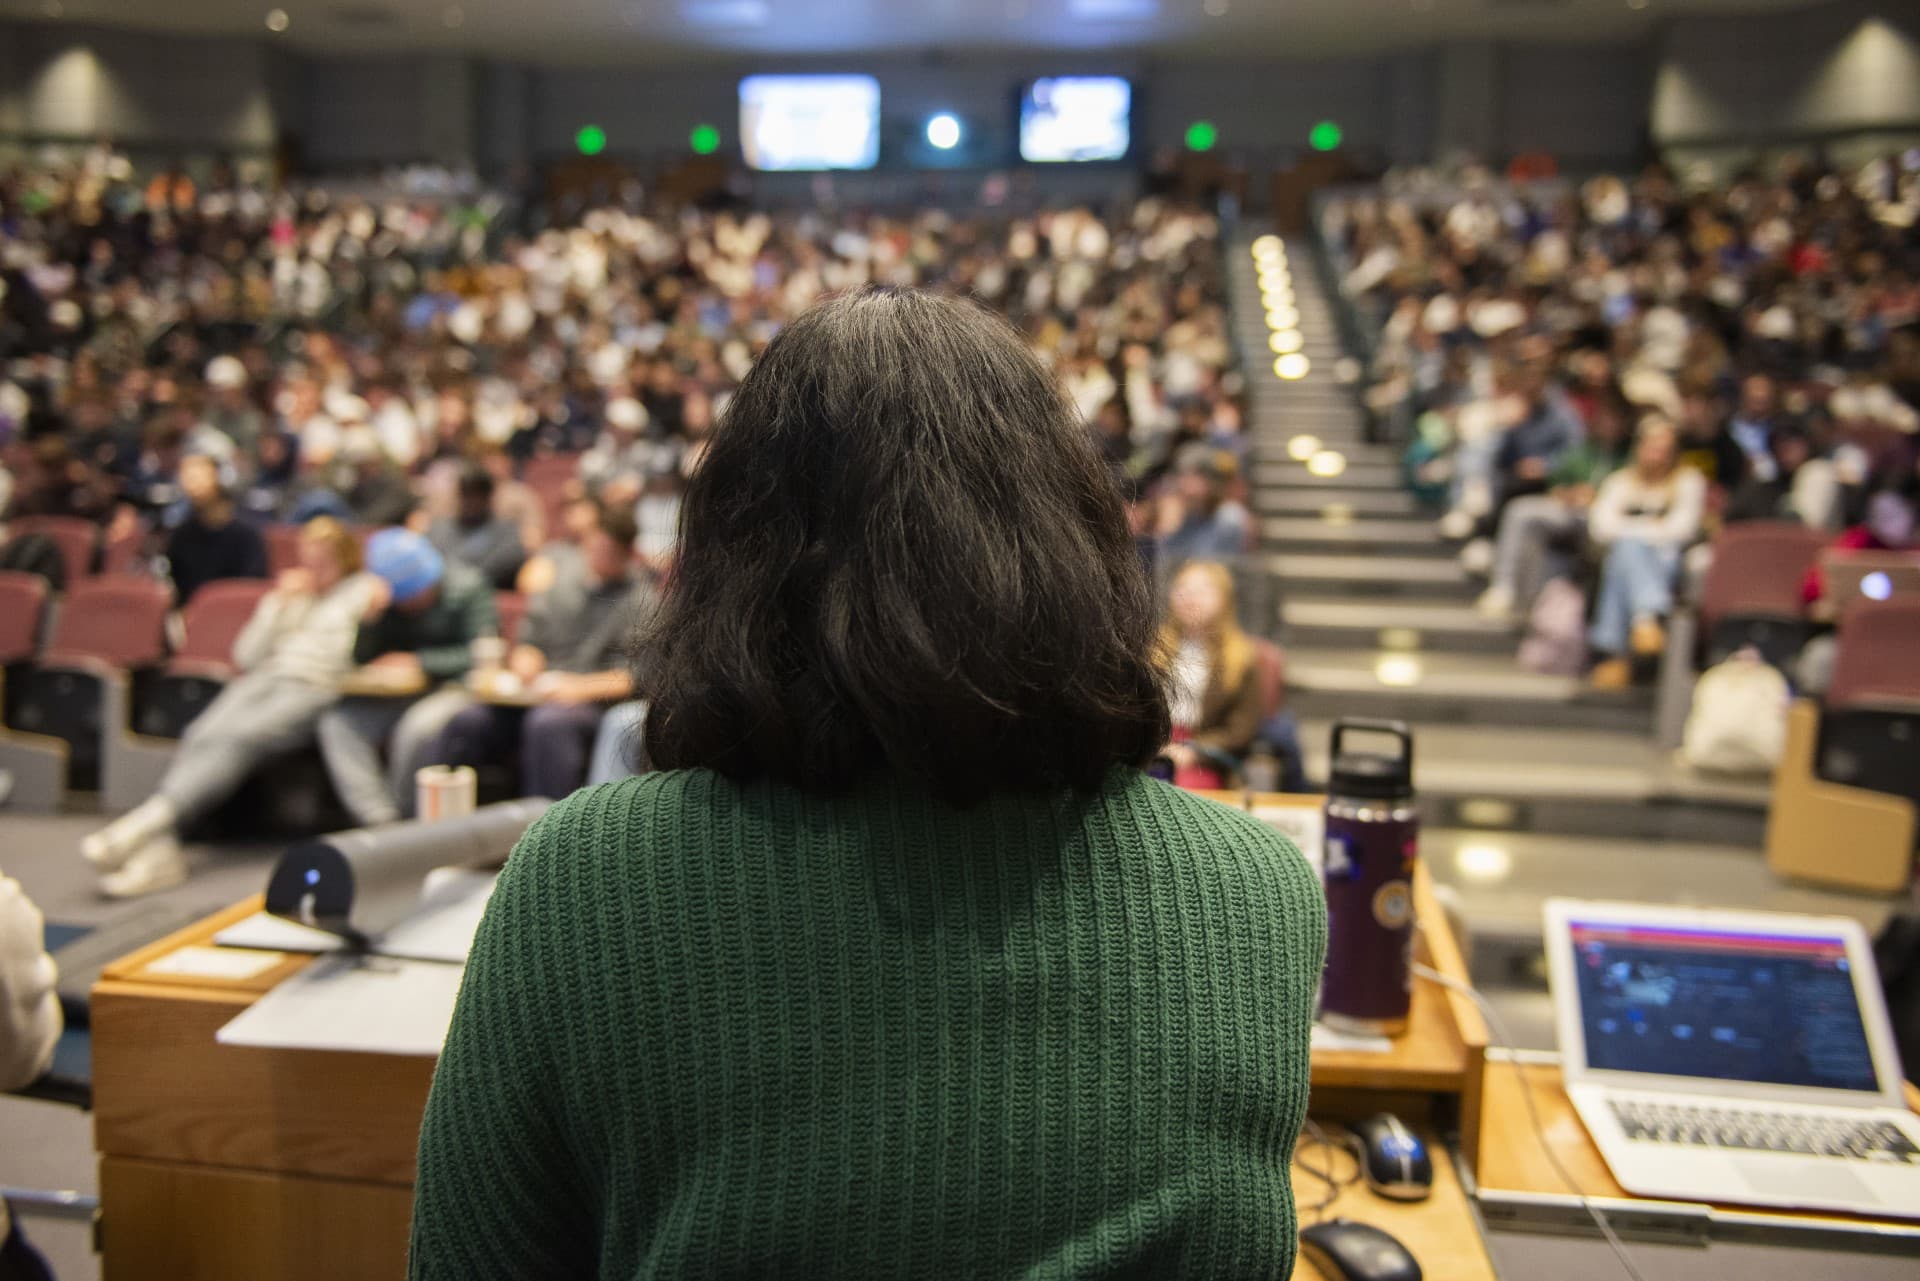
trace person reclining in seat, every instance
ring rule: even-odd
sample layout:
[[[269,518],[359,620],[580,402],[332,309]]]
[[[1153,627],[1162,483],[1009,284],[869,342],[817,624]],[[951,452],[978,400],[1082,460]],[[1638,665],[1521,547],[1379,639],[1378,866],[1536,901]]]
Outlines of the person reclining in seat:
[[[320,715],[337,701],[339,682],[351,667],[356,628],[375,596],[376,582],[361,570],[361,552],[354,535],[336,520],[322,516],[304,526],[299,543],[299,565],[282,573],[235,640],[233,658],[240,674],[189,724],[174,758],[152,797],[82,842],[82,853],[100,874],[99,891],[108,897],[123,898],[169,889],[185,880],[188,868],[177,838],[179,829],[212,812],[262,766],[312,741]]]
[[[354,642],[354,660],[394,678],[397,696],[349,696],[322,716],[317,731],[326,768],[343,803],[359,823],[370,826],[406,818],[414,806],[414,774],[427,763],[447,722],[475,700],[460,683],[471,668],[473,641],[498,634],[498,614],[493,591],[478,571],[460,564],[448,564],[423,536],[396,527],[374,534],[367,547],[368,567],[379,580]],[[382,768],[381,743],[388,738],[388,765]]]
[[[441,764],[477,766],[509,755],[517,745],[524,794],[560,798],[579,788],[586,775],[590,748],[607,707],[632,695],[632,680],[625,661],[628,638],[655,601],[653,585],[634,573],[635,522],[629,508],[596,503],[594,528],[584,541],[585,574],[563,576],[531,602],[520,640],[510,653],[500,680],[513,691],[530,691],[541,700],[530,708],[479,703],[458,713],[448,724],[434,755]]]

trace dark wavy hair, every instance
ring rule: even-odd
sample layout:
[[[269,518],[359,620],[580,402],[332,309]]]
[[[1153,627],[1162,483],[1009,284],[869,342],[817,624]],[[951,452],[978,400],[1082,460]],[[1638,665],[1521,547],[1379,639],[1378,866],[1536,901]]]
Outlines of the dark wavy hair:
[[[656,768],[708,767],[738,780],[769,776],[815,791],[836,791],[883,770],[964,805],[1004,788],[1097,788],[1115,765],[1142,766],[1164,745],[1170,731],[1151,594],[1113,483],[1084,426],[1047,372],[1012,327],[971,302],[905,289],[869,288],[817,305],[781,331],[738,389],[682,501],[679,560],[661,605],[635,643],[635,691],[649,706],[643,741]]]

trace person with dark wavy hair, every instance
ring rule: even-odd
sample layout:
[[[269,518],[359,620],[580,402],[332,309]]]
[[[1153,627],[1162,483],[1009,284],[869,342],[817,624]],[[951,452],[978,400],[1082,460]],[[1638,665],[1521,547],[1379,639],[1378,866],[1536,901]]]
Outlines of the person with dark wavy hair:
[[[1170,734],[1155,611],[1112,480],[1078,417],[1015,331],[967,301],[873,288],[826,302],[785,327],[745,379],[688,485],[677,566],[635,652],[652,773],[577,793],[544,815],[510,858],[477,936],[422,1130],[410,1266],[414,1279],[715,1277],[1284,1278],[1293,1270],[1297,1227],[1288,1161],[1307,1103],[1309,1029],[1326,934],[1316,877],[1286,838],[1246,815],[1179,791],[1141,772]]]

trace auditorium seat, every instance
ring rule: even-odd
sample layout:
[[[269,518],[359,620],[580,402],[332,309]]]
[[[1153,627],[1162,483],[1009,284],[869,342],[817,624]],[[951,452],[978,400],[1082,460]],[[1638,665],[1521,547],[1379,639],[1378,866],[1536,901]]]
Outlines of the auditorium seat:
[[[181,640],[165,668],[138,699],[132,723],[138,734],[176,739],[234,673],[232,657],[234,643],[272,584],[265,580],[235,579],[210,582],[200,589],[179,616]]]
[[[1713,539],[1712,557],[1691,605],[1676,609],[1669,621],[1667,649],[1662,657],[1656,697],[1656,741],[1665,748],[1679,747],[1698,672],[1722,661],[1742,647],[1751,645],[1772,665],[1787,671],[1817,628],[1807,615],[1801,592],[1806,572],[1816,563],[1826,536],[1793,521],[1755,521],[1728,525]]]
[[[270,573],[276,576],[287,570],[298,566],[301,528],[294,525],[274,524],[263,527],[263,532]]]
[[[153,529],[144,521],[135,520],[126,532],[104,540],[99,563],[103,574],[122,574],[135,572]]]
[[[99,528],[88,520],[75,517],[40,516],[19,518],[9,522],[9,538],[38,533],[49,538],[60,550],[66,573],[66,588],[70,589],[93,572],[96,550],[100,540]]]
[[[510,644],[516,644],[528,609],[528,598],[521,593],[510,591],[496,592],[496,604],[499,620],[500,636]]]
[[[1920,599],[1897,598],[1883,601],[1855,600],[1840,621],[1833,674],[1824,700],[1830,711],[1871,704],[1908,704],[1920,709]]]
[[[13,776],[12,808],[27,811],[49,811],[57,807],[64,790],[68,758],[67,743],[51,736],[13,728],[12,704],[30,662],[36,653],[50,593],[45,580],[37,575],[0,570],[0,768]]]
[[[39,662],[25,671],[18,698],[8,701],[7,723],[12,728],[55,737],[68,744],[68,785],[89,789],[97,782],[108,685],[125,686],[135,672],[155,667],[165,658],[169,592],[163,583],[144,577],[117,575],[84,579],[66,593],[49,643]]]
[[[1838,628],[1833,674],[1820,720],[1818,772],[1826,780],[1908,798],[1920,805],[1920,639],[1920,600],[1896,599],[1884,601],[1857,600],[1848,609]]]
[[[1712,562],[1701,585],[1698,604],[1699,638],[1705,665],[1710,666],[1746,645],[1754,645],[1776,667],[1790,663],[1812,633],[1801,595],[1802,582],[1824,546],[1826,536],[1799,523],[1769,521],[1731,524],[1714,539]]]

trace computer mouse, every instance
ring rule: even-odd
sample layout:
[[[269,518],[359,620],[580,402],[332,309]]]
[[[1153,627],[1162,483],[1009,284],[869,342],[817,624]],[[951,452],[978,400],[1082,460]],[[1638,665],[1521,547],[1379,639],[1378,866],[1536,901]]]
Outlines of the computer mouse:
[[[1300,1247],[1328,1281],[1421,1281],[1423,1275],[1419,1264],[1397,1239],[1377,1227],[1345,1219],[1335,1219],[1306,1228],[1300,1232]]]
[[[1375,1194],[1395,1200],[1418,1201],[1430,1196],[1433,1174],[1431,1158],[1425,1143],[1394,1115],[1381,1112],[1351,1127],[1362,1144],[1361,1167],[1366,1183]]]

